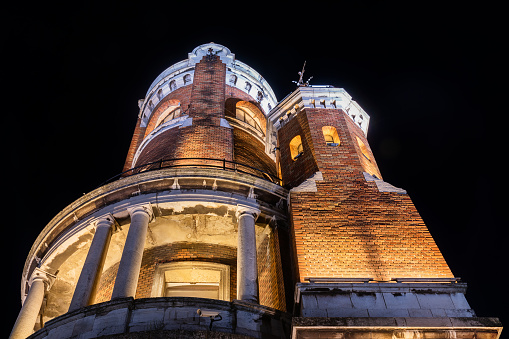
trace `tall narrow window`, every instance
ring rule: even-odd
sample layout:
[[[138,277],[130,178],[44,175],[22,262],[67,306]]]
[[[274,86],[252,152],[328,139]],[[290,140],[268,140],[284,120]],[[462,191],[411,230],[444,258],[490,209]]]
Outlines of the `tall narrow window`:
[[[302,142],[300,135],[297,135],[291,140],[289,145],[290,149],[291,156],[294,161],[298,159],[304,152]]]
[[[322,130],[326,144],[329,146],[339,146],[340,142],[338,134],[336,128],[332,126],[324,126],[323,125]]]

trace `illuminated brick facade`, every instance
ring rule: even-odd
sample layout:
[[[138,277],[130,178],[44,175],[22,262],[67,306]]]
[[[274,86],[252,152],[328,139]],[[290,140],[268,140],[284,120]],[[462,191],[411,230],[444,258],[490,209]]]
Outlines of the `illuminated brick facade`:
[[[421,278],[454,277],[408,195],[394,192],[380,192],[374,181],[367,181],[364,172],[382,178],[363,131],[341,109],[317,109],[305,108],[281,127],[279,134],[283,180],[296,187],[316,172],[321,171],[324,180],[316,182],[317,192],[291,192],[290,212],[295,238],[300,281],[307,277],[336,277],[340,278],[367,277],[382,281],[407,277]],[[291,159],[288,144],[297,135],[302,135],[304,154],[296,160]],[[334,147],[325,143],[322,126],[332,126],[338,131],[340,144]],[[368,157],[362,153],[357,137],[368,149]]]
[[[130,338],[174,337],[215,338],[499,338],[502,327],[496,318],[477,318],[465,298],[466,284],[454,277],[406,191],[383,180],[367,138],[369,115],[340,87],[301,84],[279,103],[266,80],[256,71],[240,61],[226,47],[213,43],[197,46],[186,58],[163,71],[151,84],[144,99],[138,101],[140,110],[122,174],[64,208],[41,232],[27,258],[22,277],[22,308],[10,338]]]

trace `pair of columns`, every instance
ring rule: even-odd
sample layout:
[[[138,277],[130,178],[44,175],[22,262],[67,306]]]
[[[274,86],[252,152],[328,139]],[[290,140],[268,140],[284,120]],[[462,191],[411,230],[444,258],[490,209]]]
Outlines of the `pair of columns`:
[[[126,240],[112,294],[112,299],[126,297],[134,297],[138,280],[148,226],[153,215],[149,205],[142,205],[133,207],[128,209],[131,218],[131,222],[128,234]],[[97,222],[96,227],[96,231],[72,298],[69,311],[73,311],[94,303],[94,300],[108,249],[115,222],[113,216],[106,216]]]

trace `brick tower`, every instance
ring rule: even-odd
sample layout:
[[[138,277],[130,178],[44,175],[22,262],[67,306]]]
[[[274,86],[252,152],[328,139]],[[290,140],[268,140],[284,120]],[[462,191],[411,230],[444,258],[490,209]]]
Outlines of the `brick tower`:
[[[343,89],[326,86],[309,86],[300,82],[296,90],[279,103],[266,80],[223,46],[213,43],[197,46],[186,59],[167,68],[150,86],[145,98],[138,102],[140,111],[123,172],[63,209],[40,233],[27,258],[21,282],[22,307],[10,338],[147,338],[151,337],[236,338],[499,338],[502,327],[496,318],[477,318],[465,298],[466,285],[454,277],[406,192],[383,181],[367,139],[369,117]]]

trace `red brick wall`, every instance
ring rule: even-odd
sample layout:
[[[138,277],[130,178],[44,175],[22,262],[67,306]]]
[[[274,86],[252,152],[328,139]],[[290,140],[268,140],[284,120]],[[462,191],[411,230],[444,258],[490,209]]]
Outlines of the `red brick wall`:
[[[286,311],[286,303],[284,283],[281,261],[278,234],[277,229],[275,232],[271,232],[269,236],[266,236],[260,244],[257,244],[258,248],[257,256],[259,291],[259,300],[260,304],[274,308],[282,311]]]
[[[226,84],[225,89],[225,99],[228,106],[229,99],[233,99],[234,104],[233,105],[234,108],[236,103],[237,102],[241,100],[249,102],[258,108],[259,111],[264,113],[265,114],[266,114],[262,108],[254,98],[248,94],[237,88]],[[232,112],[235,113],[235,111],[230,108],[228,109]],[[256,91],[252,90],[253,94]]]
[[[212,61],[207,61],[205,56],[196,66],[193,84],[181,87],[169,94],[155,107],[146,127],[140,127],[140,121],[138,121],[124,167],[124,171],[130,169],[135,154],[143,139],[155,128],[155,124],[161,113],[166,109],[168,105],[176,100],[180,102],[182,114],[189,114],[193,119],[193,126],[188,127],[165,133],[152,141],[144,150],[138,159],[136,165],[140,165],[149,162],[157,161],[163,158],[200,157],[233,160],[234,156],[233,145],[233,135],[232,130],[219,126],[220,118],[224,118],[226,110],[231,110],[230,115],[235,116],[235,104],[241,100],[246,101],[246,105],[250,105],[258,109],[262,129],[265,131],[266,119],[263,114],[263,110],[254,98],[237,88],[225,84],[226,65],[222,63],[218,57],[214,57]]]
[[[314,174],[318,169],[314,153],[313,142],[306,114],[301,111],[298,115],[286,122],[283,127],[279,129],[278,134],[280,153],[280,165],[282,169],[282,177],[284,185],[292,187],[297,186]],[[303,146],[303,155],[294,161],[291,156],[290,147],[290,142],[296,135],[300,135]]]
[[[265,153],[265,145],[263,144],[250,134],[240,129],[236,128],[234,130],[234,161],[251,166],[264,171],[277,177],[275,162]],[[241,167],[240,169],[249,173],[251,173],[257,176],[263,176],[259,171],[252,170],[246,167]]]
[[[182,113],[186,112],[193,120],[191,126],[174,128],[157,136],[144,148],[137,161],[137,165],[155,161],[165,158],[208,158],[233,160],[233,133],[232,129],[220,126],[220,119],[224,117],[225,82],[226,66],[215,55],[212,60],[207,60],[205,56],[200,63],[196,63],[193,85],[180,88],[168,96],[156,108],[147,130],[153,127],[158,117],[171,100],[181,100]],[[191,160],[194,165],[200,161]],[[188,101],[190,106],[186,109]]]
[[[315,171],[321,170],[324,180],[316,182],[318,192],[299,193],[291,192],[290,210],[296,249],[298,270],[301,282],[306,277],[367,277],[383,280],[399,277],[453,277],[444,259],[408,195],[395,193],[379,192],[374,182],[366,182],[362,172],[371,171],[381,177],[368,144],[360,129],[341,110],[307,109],[290,121],[279,131],[283,177],[285,182],[297,185]],[[295,162],[289,158],[288,144],[295,134],[302,134],[305,154]],[[340,145],[336,147],[327,146],[323,138],[322,126],[335,126],[340,138]],[[371,161],[367,160],[360,152],[356,137],[360,138],[368,148]],[[297,166],[302,159],[302,167]]]
[[[138,118],[131,142],[126,159],[122,173],[130,169],[136,152],[143,139],[145,132],[145,127],[141,127],[141,120],[142,119]],[[130,175],[132,173],[126,173],[126,175]]]
[[[230,266],[230,296],[231,300],[236,299],[236,283],[237,279],[236,248],[212,244],[195,243],[187,242],[179,242],[150,248],[144,250],[136,294],[136,298],[146,298],[151,297],[154,276],[157,264],[175,261],[201,261],[219,263]],[[96,299],[96,303],[110,300],[118,268],[117,264],[103,272]]]
[[[195,261],[221,263],[230,266],[230,301],[236,299],[237,269],[237,248],[213,244],[185,242],[178,242],[150,248],[144,250],[136,294],[136,298],[147,298],[151,296],[155,273],[158,264],[176,261]],[[260,304],[278,309],[284,311],[286,307],[278,240],[276,232],[267,237],[263,243],[259,245],[258,259],[260,295]],[[102,274],[95,303],[103,302],[110,300],[119,264],[117,263]]]

